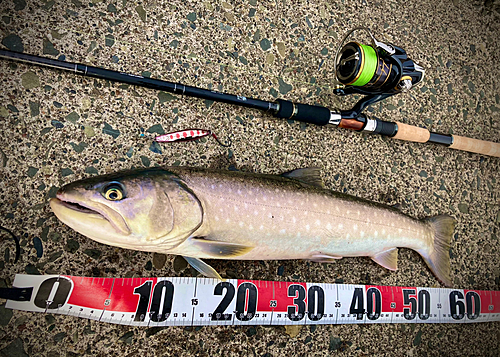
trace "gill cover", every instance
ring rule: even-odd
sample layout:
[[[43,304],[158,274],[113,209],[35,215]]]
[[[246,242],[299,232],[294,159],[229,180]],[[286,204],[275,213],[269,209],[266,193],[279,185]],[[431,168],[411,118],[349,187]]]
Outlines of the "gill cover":
[[[170,173],[167,180],[162,180],[162,190],[163,197],[158,197],[158,202],[165,200],[165,204],[167,200],[171,209],[172,228],[169,233],[157,238],[157,246],[163,250],[169,250],[174,248],[183,242],[201,226],[203,218],[203,209],[201,203],[193,192],[177,177]],[[163,217],[154,217],[160,221]],[[153,210],[150,215],[156,215]]]

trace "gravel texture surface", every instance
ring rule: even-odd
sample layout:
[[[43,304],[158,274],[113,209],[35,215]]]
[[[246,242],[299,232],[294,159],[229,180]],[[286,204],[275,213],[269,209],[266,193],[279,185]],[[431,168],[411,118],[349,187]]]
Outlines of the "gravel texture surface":
[[[14,265],[14,243],[2,232],[0,243],[0,286],[10,286],[16,273],[117,277],[196,276],[181,258],[115,248],[96,243],[58,222],[47,203],[61,185],[77,179],[129,168],[168,165],[195,166],[278,174],[299,167],[320,166],[327,188],[390,205],[399,204],[403,212],[419,218],[440,214],[452,214],[458,221],[450,252],[454,288],[500,290],[500,160],[428,144],[409,143],[333,128],[324,128],[273,118],[263,112],[79,76],[71,73],[1,59],[0,64],[0,223],[21,237],[22,259]],[[370,116],[426,127],[433,131],[500,142],[500,90],[496,78],[500,78],[500,27],[497,1],[382,1],[370,0],[348,1],[200,1],[4,0],[0,2],[0,35],[2,48],[103,67],[266,100],[279,98],[336,108],[349,108],[356,98],[336,98],[332,93],[334,83],[333,60],[338,42],[349,29],[361,25],[369,26],[377,37],[405,48],[427,71],[423,83],[406,94],[400,94],[368,109]],[[433,325],[307,326],[297,333],[282,327],[133,328],[62,316],[6,310],[0,301],[0,356],[9,356],[275,356],[374,356],[498,356],[500,345],[500,323]],[[346,258],[329,265],[298,261],[210,262],[222,275],[247,279],[414,286],[440,286],[416,252],[400,249],[398,272],[389,272],[366,258]],[[213,130],[223,142],[232,139],[232,147],[222,148],[212,139],[168,145],[151,144],[155,134],[194,127]]]

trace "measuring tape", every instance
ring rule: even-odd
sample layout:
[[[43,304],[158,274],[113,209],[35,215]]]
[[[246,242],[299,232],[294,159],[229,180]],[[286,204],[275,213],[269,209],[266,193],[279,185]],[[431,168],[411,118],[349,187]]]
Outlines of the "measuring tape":
[[[118,324],[149,327],[166,326],[252,325],[358,324],[381,323],[462,323],[500,321],[500,291],[485,291],[438,288],[401,287],[365,285],[284,282],[247,280],[220,280],[205,278],[177,277],[171,278],[96,278],[59,275],[27,275],[17,274],[13,284],[15,290],[23,291],[22,301],[7,300],[6,308],[28,311],[60,314]]]

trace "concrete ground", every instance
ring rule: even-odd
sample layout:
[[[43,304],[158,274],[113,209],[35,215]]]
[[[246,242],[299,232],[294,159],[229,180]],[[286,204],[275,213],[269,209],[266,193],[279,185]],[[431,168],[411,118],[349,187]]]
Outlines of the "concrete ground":
[[[428,144],[409,143],[332,128],[323,128],[275,119],[262,112],[78,76],[56,70],[0,60],[0,126],[0,223],[21,236],[22,259],[14,265],[14,243],[1,233],[1,286],[10,286],[16,273],[117,277],[148,276],[193,276],[181,259],[108,247],[83,237],[56,220],[46,203],[61,185],[77,179],[127,168],[161,165],[185,165],[273,173],[309,166],[320,166],[326,187],[390,205],[400,204],[402,211],[417,218],[450,213],[458,222],[450,253],[454,288],[500,290],[499,237],[500,160]],[[436,131],[500,142],[500,66],[499,6],[496,1],[290,1],[158,1],[4,0],[0,3],[2,47],[149,76],[266,100],[279,98],[331,107],[349,108],[355,98],[335,98],[332,93],[334,49],[347,30],[360,25],[369,26],[377,36],[404,48],[427,69],[424,82],[409,93],[396,96],[370,108],[371,114],[386,120],[401,121]],[[370,355],[447,356],[499,356],[500,323],[433,325],[305,326],[296,336],[282,327],[223,327],[147,329],[113,325],[69,317],[7,310],[0,306],[0,356],[134,356],[138,355],[193,356],[366,356]],[[367,258],[347,258],[329,265],[300,262],[211,262],[223,275],[264,280],[333,282],[413,286],[439,286],[418,254],[401,248],[398,272],[388,272]],[[232,147],[226,150],[212,139],[169,145],[151,145],[154,134],[195,127],[213,130],[223,141],[232,138]]]

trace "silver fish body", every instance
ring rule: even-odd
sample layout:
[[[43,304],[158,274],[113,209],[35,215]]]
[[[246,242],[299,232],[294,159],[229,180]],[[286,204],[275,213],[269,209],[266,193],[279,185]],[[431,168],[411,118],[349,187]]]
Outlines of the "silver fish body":
[[[411,248],[420,254],[437,277],[446,285],[450,285],[449,242],[454,229],[454,220],[448,216],[439,216],[424,220],[417,220],[387,206],[324,189],[321,184],[318,169],[301,169],[279,176],[188,168],[170,167],[120,173],[78,181],[63,187],[50,205],[59,219],[81,233],[100,242],[132,249],[182,255],[196,268],[209,277],[219,275],[199,259],[206,258],[217,259],[262,260],[300,259],[322,262],[330,262],[343,257],[368,256],[391,271],[397,269],[397,247]],[[106,197],[109,187],[122,191],[122,199],[114,200]],[[96,223],[98,218],[106,220],[100,229]],[[96,216],[89,222],[86,214]],[[80,212],[75,211],[75,204],[80,205]],[[84,214],[82,207],[91,210]]]

